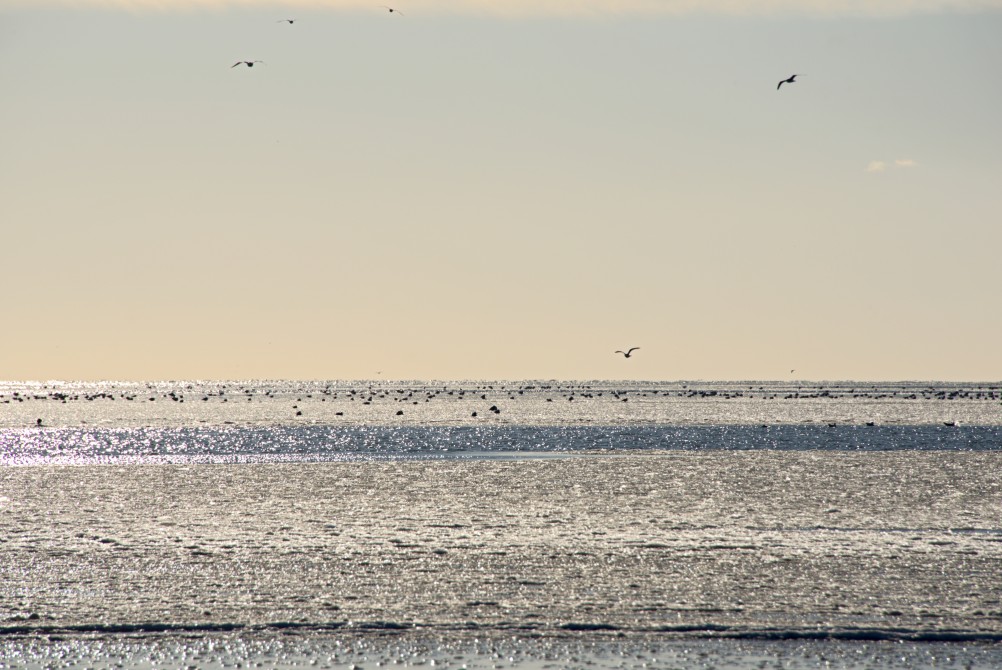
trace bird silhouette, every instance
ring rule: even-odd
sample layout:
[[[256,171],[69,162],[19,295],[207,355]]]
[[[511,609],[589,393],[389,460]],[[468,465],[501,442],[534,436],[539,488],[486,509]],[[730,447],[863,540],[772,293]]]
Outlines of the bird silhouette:
[[[387,9],[389,13],[396,13],[402,15],[403,15],[403,12],[392,7],[386,6],[384,5],[380,7]]]
[[[800,75],[794,74],[787,79],[780,81],[777,86],[777,90],[779,90],[781,86],[785,83],[796,83],[795,80],[796,77]]]
[[[239,65],[244,64],[248,67],[253,67],[255,63],[264,63],[264,61],[258,60],[253,61],[239,61],[235,63],[231,66],[231,69]]]
[[[625,358],[630,358],[632,354],[632,352],[639,349],[639,347],[632,347],[626,351],[622,351],[618,350],[613,353],[616,353],[623,354]]]
[[[295,20],[293,19],[282,19],[275,22],[286,22],[290,24],[290,25],[294,24]]]

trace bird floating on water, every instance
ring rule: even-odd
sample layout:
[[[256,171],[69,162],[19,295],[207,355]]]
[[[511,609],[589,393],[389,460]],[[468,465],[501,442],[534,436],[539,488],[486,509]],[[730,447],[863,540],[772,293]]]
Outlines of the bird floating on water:
[[[235,63],[231,66],[231,69],[239,65],[243,64],[249,67],[253,67],[255,63],[264,63],[264,61],[258,60],[252,61],[239,61]]]
[[[801,75],[794,74],[787,79],[780,81],[777,86],[777,90],[779,90],[781,86],[785,83],[796,83],[795,78]]]
[[[613,353],[616,353],[623,354],[625,358],[630,358],[632,353],[632,352],[639,349],[639,347],[632,347],[626,351],[622,351],[618,350]]]

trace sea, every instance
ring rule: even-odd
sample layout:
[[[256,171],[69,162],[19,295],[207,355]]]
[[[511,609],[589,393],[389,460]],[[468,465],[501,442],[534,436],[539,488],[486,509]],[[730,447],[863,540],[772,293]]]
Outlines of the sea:
[[[1002,382],[632,381],[376,381],[0,382],[0,668],[161,668],[442,666],[464,668],[1002,668]]]

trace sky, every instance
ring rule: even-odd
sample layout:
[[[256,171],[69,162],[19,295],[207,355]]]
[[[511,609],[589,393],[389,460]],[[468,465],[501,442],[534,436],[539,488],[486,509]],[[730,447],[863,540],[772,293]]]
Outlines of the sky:
[[[377,0],[0,0],[0,269],[0,379],[531,379],[744,380],[749,379],[1002,381],[1002,76],[1002,0],[391,0],[392,14]],[[640,346],[629,360],[613,351]]]

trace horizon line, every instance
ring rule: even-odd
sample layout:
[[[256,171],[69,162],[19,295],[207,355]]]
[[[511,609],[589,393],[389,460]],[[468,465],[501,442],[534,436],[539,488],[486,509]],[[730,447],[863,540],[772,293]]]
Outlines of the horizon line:
[[[483,0],[412,0],[406,4],[410,11],[428,15],[457,14],[518,18],[599,18],[604,17],[713,15],[755,17],[793,16],[808,17],[890,17],[942,13],[965,13],[1002,10],[1002,0],[534,0],[510,0],[494,3]],[[182,11],[248,9],[357,11],[382,7],[374,0],[0,0],[0,10],[11,8],[54,8],[167,12]]]
[[[109,378],[28,380],[0,379],[0,387],[5,385],[92,384],[111,383],[196,384],[221,383],[297,383],[364,382],[436,384],[443,383],[564,383],[631,383],[635,384],[696,383],[728,384],[733,383],[782,383],[786,384],[799,382],[817,384],[833,383],[842,384],[912,384],[916,383],[1002,385],[1002,380],[955,380],[916,378],[902,379],[824,379],[794,378],[790,379],[740,378],[669,379],[581,378],[451,378],[447,379],[423,378],[360,377],[328,378],[252,378],[239,378],[113,379]]]

